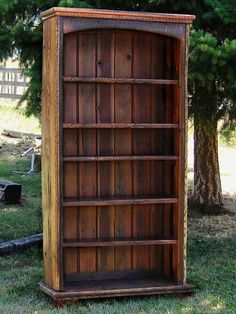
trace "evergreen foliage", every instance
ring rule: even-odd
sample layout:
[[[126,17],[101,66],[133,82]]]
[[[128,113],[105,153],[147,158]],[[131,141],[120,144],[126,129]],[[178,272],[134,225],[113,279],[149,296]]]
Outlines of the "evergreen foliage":
[[[190,114],[196,119],[198,123],[204,123],[205,120],[210,119],[215,123],[221,118],[225,118],[225,123],[224,128],[232,127],[236,120],[236,40],[225,39],[222,43],[213,35],[202,30],[192,30],[191,32],[190,47],[189,78],[189,89],[192,96],[190,103]]]
[[[202,123],[207,119],[211,118],[214,122],[224,118],[225,122],[224,129],[228,130],[234,127],[236,119],[236,9],[235,0],[191,0],[185,1],[163,0],[136,1],[114,0],[110,1],[100,0],[88,0],[84,1],[68,0],[0,0],[0,61],[7,57],[18,55],[22,71],[31,78],[30,85],[20,102],[25,100],[27,104],[26,114],[40,116],[42,53],[42,24],[39,16],[41,12],[53,6],[76,7],[88,7],[114,9],[176,13],[184,13],[195,14],[197,18],[192,27],[191,34],[189,61],[189,91],[191,95],[190,102],[190,114],[198,121]]]

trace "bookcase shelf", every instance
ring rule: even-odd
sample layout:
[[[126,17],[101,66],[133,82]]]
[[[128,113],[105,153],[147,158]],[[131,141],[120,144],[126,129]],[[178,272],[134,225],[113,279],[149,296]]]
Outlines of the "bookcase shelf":
[[[162,84],[160,85],[171,84],[176,85],[178,84],[178,80],[170,79],[153,79],[123,78],[115,78],[95,77],[63,77],[63,81],[65,82],[69,82],[88,83],[97,83],[116,84]]]
[[[152,237],[144,237],[142,238],[136,238],[116,239],[112,238],[108,239],[86,239],[80,240],[70,239],[64,240],[63,245],[61,245],[65,248],[78,247],[102,247],[121,246],[125,246],[136,245],[134,246],[143,245],[162,245],[177,244],[177,240],[175,239],[159,239]]]
[[[82,161],[86,162],[93,161],[118,161],[132,160],[141,161],[150,160],[162,161],[173,160],[177,160],[180,158],[177,156],[125,156],[116,156],[112,155],[114,156],[71,156],[63,157],[63,160],[66,162],[73,162]]]
[[[86,128],[99,128],[103,129],[109,128],[114,129],[112,128],[125,129],[130,129],[128,128],[135,129],[146,129],[144,128],[151,129],[172,129],[170,128],[177,129],[180,125],[176,123],[91,123],[87,124],[79,123],[64,123],[62,127],[66,129],[69,128]]]
[[[72,197],[68,198],[64,198],[63,206],[65,207],[86,206],[101,206],[122,205],[132,205],[153,204],[173,204],[178,202],[178,198],[159,198],[148,196],[133,197],[129,196],[123,197],[119,196],[115,197],[108,196],[105,196],[101,197],[86,197],[74,198]]]

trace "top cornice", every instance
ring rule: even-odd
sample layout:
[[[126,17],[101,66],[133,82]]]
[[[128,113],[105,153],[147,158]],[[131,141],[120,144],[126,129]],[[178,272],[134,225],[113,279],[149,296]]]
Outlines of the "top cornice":
[[[127,11],[111,10],[89,9],[67,8],[58,7],[54,7],[41,13],[42,20],[45,20],[55,16],[71,17],[84,18],[109,19],[122,20],[131,20],[152,22],[171,23],[191,24],[195,17],[194,15],[174,14],[153,13],[147,12],[139,12]]]

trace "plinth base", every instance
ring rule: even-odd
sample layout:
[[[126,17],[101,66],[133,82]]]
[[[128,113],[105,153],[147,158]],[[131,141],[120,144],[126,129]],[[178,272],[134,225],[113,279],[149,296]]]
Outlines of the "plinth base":
[[[74,302],[81,299],[88,299],[114,297],[133,296],[156,295],[165,295],[182,296],[189,295],[193,293],[193,286],[189,284],[179,284],[171,281],[159,279],[149,279],[117,280],[89,281],[85,282],[72,282],[65,285],[65,290],[61,291],[57,291],[49,287],[45,283],[40,283],[40,289],[52,298],[56,306],[57,305],[62,305],[68,302]]]

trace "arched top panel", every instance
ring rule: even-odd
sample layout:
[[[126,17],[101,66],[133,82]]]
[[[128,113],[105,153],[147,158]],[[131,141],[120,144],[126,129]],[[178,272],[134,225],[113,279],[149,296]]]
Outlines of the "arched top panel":
[[[65,34],[63,42],[64,50],[64,76],[69,77],[81,76],[85,78],[92,76],[86,72],[88,68],[93,67],[93,77],[106,78],[118,78],[162,80],[170,80],[172,85],[178,82],[180,71],[181,47],[181,40],[165,35],[134,30],[106,29],[99,30],[95,29],[94,30],[78,31]],[[70,61],[67,60],[70,55]],[[122,73],[121,69],[125,70]]]
[[[161,23],[141,21],[125,20],[103,19],[75,18],[67,17],[63,17],[62,23],[63,25],[63,33],[66,34],[79,31],[91,30],[102,29],[110,29],[131,30],[142,31],[155,33],[172,37],[180,39],[184,39],[186,31],[186,25],[178,23]]]

